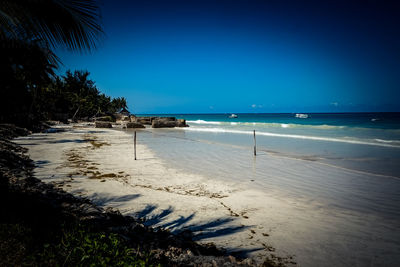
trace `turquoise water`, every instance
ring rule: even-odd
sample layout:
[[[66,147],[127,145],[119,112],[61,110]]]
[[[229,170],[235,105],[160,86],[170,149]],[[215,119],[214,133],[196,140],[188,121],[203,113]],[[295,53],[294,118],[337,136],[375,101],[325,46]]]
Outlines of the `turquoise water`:
[[[217,147],[222,145],[241,148],[251,153],[254,145],[253,130],[256,134],[257,153],[272,153],[279,156],[316,161],[336,166],[369,173],[400,177],[400,113],[371,113],[307,114],[308,118],[297,118],[295,114],[287,113],[285,114],[237,114],[238,118],[229,118],[230,114],[179,114],[157,115],[158,116],[174,116],[185,119],[190,127],[173,131],[167,131],[166,135],[204,142],[212,142]],[[184,130],[184,137],[181,135]]]
[[[391,112],[389,113],[308,113],[308,118],[306,119],[296,118],[295,113],[238,113],[238,118],[230,118],[230,113],[220,114],[151,114],[145,116],[173,116],[191,121],[197,121],[199,120],[211,122],[216,122],[261,123],[271,124],[275,123],[282,124],[289,124],[317,126],[323,125],[336,126],[342,126],[366,128],[387,129],[400,129],[400,113],[395,113]]]
[[[306,195],[306,187],[299,186],[302,190],[298,190],[286,185],[297,182],[302,183],[314,173],[306,173],[307,169],[301,170],[291,170],[289,165],[286,171],[279,165],[271,165],[272,159],[280,159],[305,166],[310,163],[320,168],[322,184],[341,172],[338,178],[344,183],[358,179],[360,186],[370,178],[382,187],[370,187],[371,192],[385,188],[377,199],[393,196],[396,201],[385,204],[397,207],[400,218],[400,196],[397,192],[400,188],[400,113],[342,113],[340,114],[308,114],[308,118],[298,118],[293,114],[237,114],[238,118],[229,118],[230,114],[172,114],[155,116],[174,116],[185,119],[190,127],[169,129],[146,129],[140,136],[141,140],[172,166],[211,177],[241,182],[253,179],[259,182],[258,186],[270,190],[286,191],[290,195],[297,197]],[[272,169],[281,174],[276,179],[267,175]],[[254,145],[253,130],[256,134],[256,147],[257,157],[253,157]],[[313,194],[320,194],[326,190],[322,186]],[[340,203],[341,199],[331,203]],[[287,184],[283,183],[287,177]],[[325,192],[326,196],[331,194]]]
[[[220,180],[237,183],[244,188],[249,187],[259,190],[277,199],[289,201],[310,207],[302,212],[320,212],[339,223],[335,225],[327,225],[326,229],[333,229],[331,234],[323,236],[325,230],[316,228],[310,238],[315,241],[315,249],[319,249],[339,235],[346,236],[341,242],[342,247],[326,246],[325,248],[336,262],[335,266],[354,266],[353,262],[359,262],[358,266],[375,266],[378,258],[386,254],[384,266],[398,266],[400,258],[398,253],[400,246],[400,113],[347,113],[345,114],[309,114],[308,118],[296,118],[294,114],[237,114],[239,118],[229,118],[229,114],[172,114],[164,115],[186,119],[190,127],[184,128],[160,129],[146,128],[138,132],[138,142],[145,144],[170,167]],[[322,266],[308,258],[312,253],[312,246],[310,254],[298,262],[305,262],[304,266]],[[256,147],[257,157],[253,155],[254,142],[253,135],[254,129],[256,133]],[[288,223],[282,220],[282,227]]]
[[[390,147],[400,147],[400,113],[353,113],[323,114],[317,113],[307,114],[308,118],[302,119],[295,116],[297,114],[287,113],[285,114],[237,114],[238,118],[229,118],[229,114],[171,114],[166,116],[175,116],[178,118],[186,119],[191,128],[198,131],[220,133],[248,134],[254,130],[260,135],[265,136],[272,136],[285,138],[304,139],[320,141],[342,142]]]

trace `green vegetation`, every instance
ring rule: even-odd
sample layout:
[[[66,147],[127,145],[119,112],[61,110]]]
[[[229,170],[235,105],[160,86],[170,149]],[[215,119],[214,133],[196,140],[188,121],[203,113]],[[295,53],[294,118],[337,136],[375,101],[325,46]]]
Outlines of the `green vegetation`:
[[[46,265],[56,265],[60,263],[69,266],[150,266],[150,257],[146,256],[141,258],[131,249],[126,246],[121,238],[116,234],[91,231],[84,227],[78,226],[64,233],[59,243],[55,245],[45,244],[44,247],[43,252],[39,254],[39,262],[43,263]]]
[[[101,120],[110,121],[116,120],[111,115],[122,108],[126,108],[127,104],[125,97],[112,99],[99,91],[95,85],[95,82],[88,78],[90,72],[84,71],[67,71],[64,76],[47,76],[44,80],[35,83],[27,78],[23,75],[14,74],[1,81],[5,97],[0,98],[1,110],[0,122],[6,122],[15,123],[21,126],[27,127],[40,121],[53,120],[67,121],[67,119],[88,119],[95,116],[104,116]],[[9,83],[8,87],[3,83]]]
[[[126,108],[127,104],[126,100],[124,97],[112,99],[99,91],[96,87],[94,82],[88,78],[90,72],[84,71],[74,71],[76,72],[67,71],[65,75],[66,76],[58,77],[54,80],[43,90],[36,96],[37,98],[38,108],[42,108],[45,113],[45,118],[61,120],[66,117],[76,119],[89,118],[95,116],[100,116],[117,112],[120,108]],[[106,116],[101,119],[107,121],[112,121],[115,119],[111,116]]]
[[[0,224],[0,265],[5,266],[25,265],[34,266],[150,266],[154,265],[150,255],[138,253],[129,248],[118,235],[110,233],[98,232],[86,226],[80,225],[76,225],[69,229],[63,225],[62,234],[56,237],[49,243],[45,243],[40,246],[34,240],[34,234],[32,229],[23,224]]]
[[[58,47],[81,52],[89,51],[96,48],[103,34],[100,24],[99,9],[96,0],[1,0],[0,5],[0,94],[0,123],[12,123],[32,129],[37,128],[41,121],[52,119],[61,120],[85,118],[96,116],[105,116],[127,106],[126,99],[122,98],[113,99],[99,92],[87,71],[67,71],[64,76],[56,76],[56,70],[61,62],[53,50]],[[0,199],[6,204],[0,222],[0,266],[149,266],[150,255],[133,252],[118,235],[99,231],[88,226],[71,223],[72,218],[63,215],[61,210],[42,200],[42,196],[10,188],[6,175],[0,170]],[[107,116],[108,121],[114,119]]]
[[[40,40],[40,47],[47,48],[63,47],[68,49],[82,51],[95,49],[102,36],[103,32],[99,22],[99,9],[96,0],[14,0],[2,0],[0,3],[0,37],[2,40],[23,42],[27,44]]]
[[[67,71],[64,76],[56,76],[55,71],[61,62],[57,55],[53,52],[55,47],[62,47],[75,51],[83,52],[95,49],[103,34],[99,21],[99,9],[95,0],[50,0],[46,1],[34,0],[25,1],[5,0],[0,2],[0,39],[1,43],[0,52],[0,72],[2,76],[0,80],[0,123],[11,123],[30,128],[36,125],[41,121],[52,119],[65,121],[69,118],[77,119],[112,113],[127,106],[125,98],[113,99],[99,92],[93,81],[88,78],[90,72],[84,71]]]

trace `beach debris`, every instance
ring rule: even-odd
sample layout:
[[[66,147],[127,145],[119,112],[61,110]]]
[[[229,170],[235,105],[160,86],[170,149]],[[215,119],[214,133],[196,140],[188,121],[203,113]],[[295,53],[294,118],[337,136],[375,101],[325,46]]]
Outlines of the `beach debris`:
[[[237,213],[236,213],[229,207],[222,202],[220,201],[219,203],[224,207],[230,212],[230,216],[237,217],[241,216]]]

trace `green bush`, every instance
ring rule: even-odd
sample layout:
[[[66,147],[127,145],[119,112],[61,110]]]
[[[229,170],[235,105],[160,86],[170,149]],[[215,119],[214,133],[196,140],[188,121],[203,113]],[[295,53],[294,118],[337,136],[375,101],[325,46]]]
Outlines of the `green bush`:
[[[19,223],[15,224],[0,223],[0,266],[105,266],[155,266],[154,261],[149,253],[137,252],[127,246],[123,240],[118,235],[110,233],[98,232],[93,229],[79,225],[66,230],[65,226],[61,226],[62,230],[61,236],[53,233],[53,238],[46,243],[39,242],[36,230],[35,230],[24,224]]]
[[[46,244],[44,246],[43,252],[38,255],[38,260],[41,265],[45,265],[80,266],[151,266],[150,259],[150,255],[140,257],[140,256],[131,249],[127,247],[118,235],[91,231],[80,226],[64,232],[60,242],[56,245]]]

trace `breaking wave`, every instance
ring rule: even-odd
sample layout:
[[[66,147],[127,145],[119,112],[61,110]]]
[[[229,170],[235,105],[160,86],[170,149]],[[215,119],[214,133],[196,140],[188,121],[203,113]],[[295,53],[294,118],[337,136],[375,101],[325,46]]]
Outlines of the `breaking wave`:
[[[187,122],[190,126],[190,124],[203,125],[223,125],[252,126],[256,126],[266,128],[270,127],[273,128],[303,128],[324,129],[330,130],[335,129],[343,129],[347,127],[348,126],[343,126],[325,125],[327,124],[321,125],[311,125],[305,124],[283,123],[274,123],[252,122],[236,122],[227,121],[229,122],[221,121],[216,121],[196,120],[188,120]]]
[[[398,140],[369,139],[361,139],[346,137],[327,137],[307,135],[290,134],[274,133],[263,131],[257,131],[257,135],[262,136],[277,137],[299,139],[320,141],[337,142],[355,144],[368,145],[386,147],[391,147],[400,148],[400,141]],[[208,132],[217,133],[226,133],[241,134],[252,135],[254,131],[244,130],[240,130],[221,128],[207,128],[193,127],[184,128],[185,131]]]

